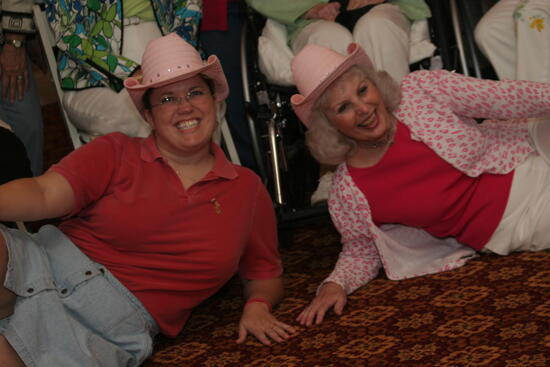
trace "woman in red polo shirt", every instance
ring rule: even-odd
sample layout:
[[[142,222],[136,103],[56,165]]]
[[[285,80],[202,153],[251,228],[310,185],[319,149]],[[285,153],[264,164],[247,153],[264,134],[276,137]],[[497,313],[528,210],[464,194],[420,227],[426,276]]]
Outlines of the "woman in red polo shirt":
[[[0,187],[0,220],[33,220],[62,216],[65,220],[57,227],[45,226],[35,235],[0,227],[0,248],[0,362],[8,365],[67,366],[104,364],[122,366],[138,366],[151,354],[153,336],[159,331],[173,337],[181,331],[193,307],[216,292],[237,272],[245,279],[245,304],[239,327],[238,343],[242,343],[250,332],[266,345],[287,339],[295,329],[273,318],[270,307],[282,298],[281,263],[277,248],[276,223],[270,198],[261,181],[251,170],[230,163],[211,138],[217,127],[216,104],[227,98],[228,89],[221,65],[214,55],[204,63],[195,49],[174,33],[149,42],[143,57],[141,76],[127,79],[125,85],[138,110],[154,131],[148,138],[133,138],[117,133],[102,136],[76,150],[40,177],[13,181]]]
[[[333,271],[324,281],[312,303],[297,318],[302,325],[320,323],[329,307],[341,314],[348,295],[374,278],[382,266],[390,279],[401,279],[453,269],[463,264],[478,251],[489,251],[504,255],[512,251],[538,251],[550,246],[550,84],[525,81],[503,81],[481,80],[442,70],[412,72],[398,86],[386,72],[376,70],[365,52],[356,44],[350,44],[347,57],[318,45],[307,45],[292,61],[292,71],[299,93],[291,97],[294,110],[307,127],[306,142],[315,158],[324,164],[339,165],[333,177],[329,200],[330,214],[342,237],[343,248]],[[537,118],[541,121],[509,121],[510,119]],[[491,119],[478,124],[477,118]]]

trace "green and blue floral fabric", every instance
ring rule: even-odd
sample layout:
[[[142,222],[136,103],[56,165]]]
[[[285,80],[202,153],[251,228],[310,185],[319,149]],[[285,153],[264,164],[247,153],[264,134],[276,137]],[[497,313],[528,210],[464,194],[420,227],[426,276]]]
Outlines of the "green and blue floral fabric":
[[[139,65],[136,61],[121,56],[123,27],[123,13],[122,0],[46,0],[46,15],[54,33],[56,44],[59,50],[58,61],[58,70],[63,89],[72,90],[101,86],[107,86],[118,92],[123,88],[123,80],[133,73]],[[201,0],[150,0],[160,29],[163,34],[175,32],[195,46],[197,45],[198,28],[202,14]]]

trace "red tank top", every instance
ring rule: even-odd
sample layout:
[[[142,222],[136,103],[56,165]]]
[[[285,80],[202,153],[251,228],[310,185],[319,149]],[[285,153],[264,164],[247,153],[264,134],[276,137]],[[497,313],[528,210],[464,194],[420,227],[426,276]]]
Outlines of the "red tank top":
[[[469,177],[441,158],[422,142],[412,140],[407,126],[398,121],[394,143],[380,161],[374,166],[367,168],[356,168],[348,166],[349,171],[355,183],[364,194],[369,202],[375,224],[399,223],[404,225],[422,228],[437,237],[455,237],[459,242],[479,250],[487,243],[500,222],[507,203],[513,177],[513,172],[504,175],[484,173],[477,177]]]

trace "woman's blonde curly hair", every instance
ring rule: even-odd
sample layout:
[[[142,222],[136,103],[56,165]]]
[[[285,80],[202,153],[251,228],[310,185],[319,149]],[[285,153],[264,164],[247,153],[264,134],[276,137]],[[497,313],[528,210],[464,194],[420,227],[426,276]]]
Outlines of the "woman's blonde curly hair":
[[[313,108],[311,118],[311,124],[305,136],[306,143],[312,155],[319,163],[329,165],[337,165],[345,161],[350,154],[352,154],[356,147],[356,142],[352,139],[344,135],[331,125],[322,111],[323,107],[326,103],[326,90],[319,98]],[[337,79],[338,80],[352,73],[360,73],[368,78],[378,89],[386,107],[391,114],[401,101],[401,93],[400,88],[396,81],[385,71],[379,71],[369,68],[362,68],[358,65],[354,65]]]

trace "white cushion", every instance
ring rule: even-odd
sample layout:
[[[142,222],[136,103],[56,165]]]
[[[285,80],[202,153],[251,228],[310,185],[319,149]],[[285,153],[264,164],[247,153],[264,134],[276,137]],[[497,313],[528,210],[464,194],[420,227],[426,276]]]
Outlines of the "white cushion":
[[[291,71],[290,64],[293,57],[293,53],[287,43],[287,32],[285,26],[275,21],[268,19],[263,30],[261,35],[258,40],[259,64],[260,69],[270,83],[285,86],[294,85]]]
[[[106,87],[99,87],[76,91],[65,91],[63,98],[63,104],[69,118],[79,131],[93,136],[102,135],[113,132],[118,131],[130,136],[147,137],[150,132],[150,128],[146,121],[141,117],[125,89],[118,93]]]

